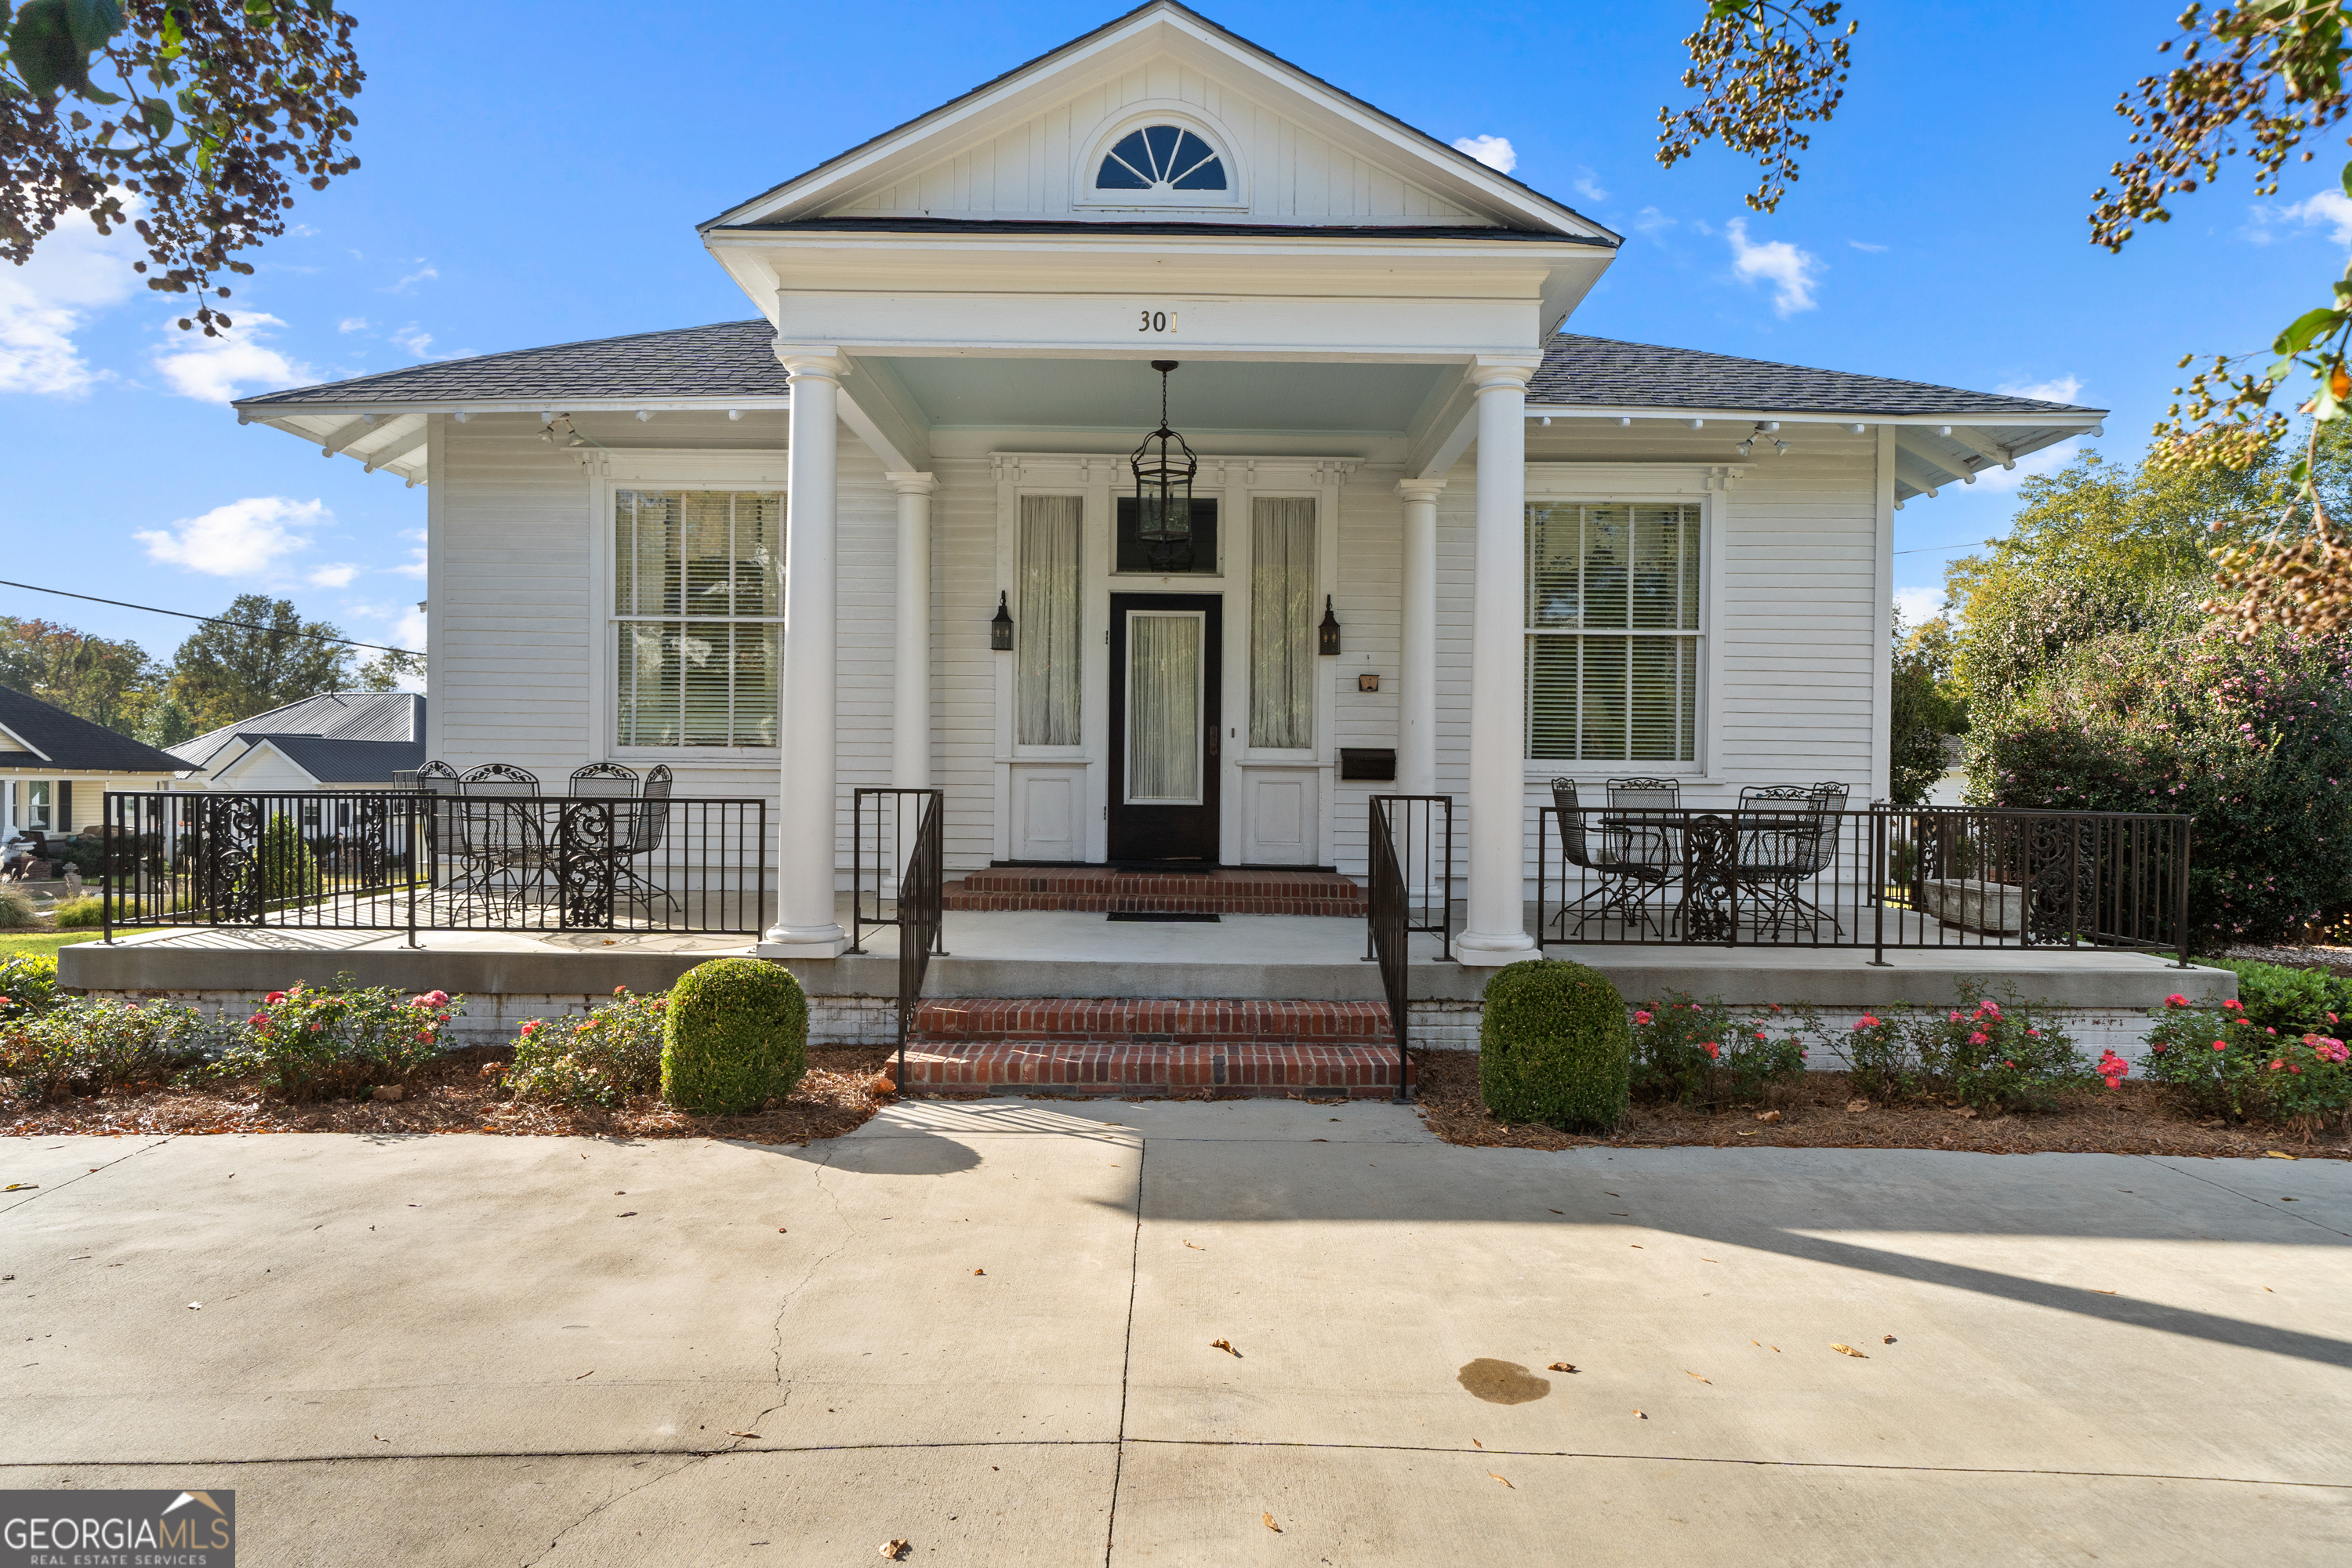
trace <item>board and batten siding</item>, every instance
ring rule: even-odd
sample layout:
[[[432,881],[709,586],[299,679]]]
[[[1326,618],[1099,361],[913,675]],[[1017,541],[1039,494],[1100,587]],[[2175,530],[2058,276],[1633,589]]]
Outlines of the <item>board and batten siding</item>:
[[[1222,205],[1222,214],[1264,221],[1430,222],[1486,226],[1489,221],[1361,158],[1194,68],[1166,57],[1108,79],[1012,128],[924,169],[855,198],[826,216],[1066,217],[1075,212],[1133,212],[1076,198],[1090,185],[1100,137],[1135,114],[1160,107],[1198,121],[1213,137],[1246,201]],[[1186,208],[1186,216],[1217,217],[1220,210]]]
[[[1840,780],[1865,802],[1884,764],[1884,617],[1875,439],[1810,426],[1789,433],[1793,455],[1751,461],[1732,490],[1718,494],[1707,539],[1711,683],[1703,699],[1704,770],[1685,785],[1693,805],[1729,805],[1742,784]],[[532,416],[479,416],[464,426],[439,420],[433,579],[436,755],[462,770],[489,760],[520,763],[557,791],[572,767],[615,753],[591,724],[612,710],[595,692],[610,677],[606,605],[593,601],[608,527],[590,473],[539,438]],[[945,858],[951,872],[982,868],[1000,852],[994,802],[997,672],[987,633],[999,592],[997,489],[989,458],[941,458],[933,466],[932,782],[946,793]],[[889,784],[897,502],[877,457],[845,431],[840,443],[838,837],[842,886],[848,881],[851,789]],[[1400,689],[1402,514],[1396,464],[1362,464],[1339,487],[1333,606],[1344,627],[1344,654],[1323,663],[1333,747],[1394,747]],[[1457,851],[1466,851],[1469,663],[1475,477],[1475,452],[1456,466],[1438,500],[1437,787],[1457,798]],[[1632,431],[1568,422],[1528,430],[1530,464],[1719,464],[1738,431]],[[776,795],[773,752],[669,759],[682,795]],[[1324,838],[1330,862],[1359,875],[1364,870],[1368,796],[1391,785],[1339,783]],[[751,444],[717,416],[664,416],[663,450]],[[1528,769],[1528,872],[1533,876],[1534,816],[1553,771],[1595,782],[1639,764],[1545,763]],[[599,441],[649,447],[641,426],[613,416],[610,429],[581,421]],[[751,435],[771,450],[782,445],[782,416]],[[1358,691],[1357,676],[1380,674],[1380,692]]]

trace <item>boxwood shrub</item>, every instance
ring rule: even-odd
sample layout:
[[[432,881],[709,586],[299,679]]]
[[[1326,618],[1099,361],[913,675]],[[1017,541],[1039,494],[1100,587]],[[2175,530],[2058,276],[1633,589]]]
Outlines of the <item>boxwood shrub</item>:
[[[1500,970],[1486,983],[1480,1034],[1480,1085],[1486,1107],[1505,1121],[1542,1123],[1576,1131],[1607,1131],[1622,1120],[1628,1105],[1631,1043],[1626,1005],[1613,984],[1601,973],[1581,964],[1535,960],[1514,963]]]
[[[781,966],[748,957],[709,961],[688,971],[669,992],[665,1021],[660,1078],[663,1100],[688,1111],[718,1114],[755,1111],[768,1100],[788,1094],[805,1072],[808,1011],[805,996],[794,977]]]

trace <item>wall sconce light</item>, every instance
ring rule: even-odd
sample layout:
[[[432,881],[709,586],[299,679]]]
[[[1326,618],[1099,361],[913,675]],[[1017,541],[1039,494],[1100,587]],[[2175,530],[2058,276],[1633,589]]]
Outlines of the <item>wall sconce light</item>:
[[[1341,651],[1341,627],[1333,612],[1330,596],[1327,595],[1326,613],[1318,628],[1318,653],[1324,656],[1338,656]]]
[[[1010,615],[1005,591],[1001,590],[999,605],[990,624],[992,651],[1012,651],[1014,646],[1013,640],[1014,624]]]

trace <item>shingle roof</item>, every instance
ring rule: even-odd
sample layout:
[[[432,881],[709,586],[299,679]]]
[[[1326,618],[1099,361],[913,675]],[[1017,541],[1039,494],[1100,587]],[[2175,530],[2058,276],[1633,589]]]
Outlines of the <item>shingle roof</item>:
[[[397,771],[419,769],[426,760],[425,742],[346,740],[308,735],[275,734],[239,737],[269,743],[323,785],[388,783]]]
[[[2097,415],[2105,411],[2008,395],[1588,336],[1562,334],[1553,339],[1527,392],[1529,404],[1615,407],[1729,408],[1780,412],[1874,415],[1997,414],[2005,416]]]
[[[757,396],[775,399],[788,395],[788,375],[773,353],[774,328],[762,318],[589,341],[436,363],[338,382],[278,392],[237,401],[238,408],[269,411],[308,405],[397,404],[494,400]]]
[[[0,753],[0,766],[43,767],[64,772],[81,770],[172,773],[188,765],[172,755],[21,692],[0,686],[0,726],[45,756],[16,752]]]
[[[286,737],[321,737],[340,740],[424,742],[426,698],[405,692],[334,692],[317,695],[260,713],[170,748],[176,766],[204,768],[231,742]]]

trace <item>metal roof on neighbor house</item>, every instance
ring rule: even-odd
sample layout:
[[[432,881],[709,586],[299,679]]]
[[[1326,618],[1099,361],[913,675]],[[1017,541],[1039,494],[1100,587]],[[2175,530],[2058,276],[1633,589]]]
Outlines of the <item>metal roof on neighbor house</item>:
[[[0,752],[0,767],[57,773],[83,771],[173,773],[187,765],[172,755],[13,689],[0,687],[0,726],[39,755],[16,752]]]
[[[250,743],[263,738],[316,737],[363,742],[424,742],[426,698],[414,692],[327,692],[259,713],[170,748],[175,768],[206,768],[226,746],[241,740]]]

